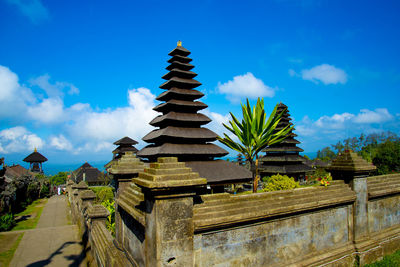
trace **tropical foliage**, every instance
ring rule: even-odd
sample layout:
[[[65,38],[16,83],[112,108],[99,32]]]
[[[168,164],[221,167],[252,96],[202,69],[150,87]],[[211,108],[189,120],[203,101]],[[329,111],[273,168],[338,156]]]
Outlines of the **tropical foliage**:
[[[264,177],[263,180],[264,181],[263,192],[268,192],[280,190],[287,190],[291,189],[298,188],[300,187],[299,183],[295,181],[293,177],[288,177],[287,175],[283,175],[277,174],[278,175],[273,175],[270,177]]]
[[[258,153],[267,146],[280,142],[286,138],[288,133],[292,130],[292,127],[286,127],[283,129],[275,132],[275,129],[279,122],[284,112],[278,114],[276,113],[277,107],[276,105],[268,119],[267,118],[264,108],[264,100],[259,98],[258,99],[256,105],[251,107],[248,99],[246,99],[246,105],[242,104],[242,115],[243,117],[241,121],[238,119],[230,112],[232,120],[229,121],[229,125],[223,124],[224,127],[231,133],[238,138],[239,142],[235,142],[230,136],[225,133],[223,138],[218,137],[219,141],[230,148],[241,153],[250,164],[252,166],[255,159],[258,159]],[[253,181],[255,177],[255,171],[253,168]],[[256,191],[254,187],[252,191]]]
[[[52,176],[51,175],[49,179],[52,185],[57,185],[65,184],[67,180],[68,174],[67,172],[60,172],[57,174]]]
[[[106,226],[113,236],[115,235],[115,203],[114,201],[106,200],[101,203],[107,210],[108,210],[110,214],[107,218]]]

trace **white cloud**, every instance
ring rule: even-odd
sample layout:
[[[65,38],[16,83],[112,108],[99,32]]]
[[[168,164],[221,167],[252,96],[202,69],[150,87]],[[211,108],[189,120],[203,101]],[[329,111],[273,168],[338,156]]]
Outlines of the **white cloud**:
[[[345,112],[340,114],[328,115],[322,116],[315,121],[312,121],[307,115],[300,122],[296,124],[296,129],[299,135],[304,137],[337,140],[341,139],[345,137],[354,136],[359,134],[362,132],[366,133],[376,131],[380,131],[385,128],[373,124],[381,124],[392,121],[396,118],[385,108],[378,108],[372,111],[367,109],[361,109],[359,113],[355,114]]]
[[[321,82],[325,84],[326,85],[331,84],[335,84],[339,83],[344,84],[347,82],[347,75],[345,71],[341,69],[335,67],[335,66],[327,64],[323,64],[314,67],[310,69],[305,69],[301,71],[302,80],[303,79],[312,81],[316,83]]]
[[[50,137],[50,145],[58,150],[63,150],[68,151],[72,150],[73,147],[71,143],[64,135],[60,134],[61,135]]]
[[[81,109],[85,111],[77,114],[73,121],[72,125],[68,127],[69,134],[80,140],[86,140],[89,142],[96,142],[105,141],[112,142],[126,135],[134,139],[139,139],[153,129],[149,124],[149,123],[158,113],[151,109],[155,106],[155,96],[146,88],[140,88],[128,90],[128,98],[129,106],[111,110],[98,111],[88,110],[88,107],[81,104],[72,108],[76,109]]]
[[[378,108],[374,110],[376,111],[371,111],[367,109],[362,109],[358,115],[354,118],[354,122],[359,123],[380,123],[388,121],[394,118],[389,112],[386,108]]]
[[[29,117],[39,122],[48,124],[61,122],[65,120],[66,119],[64,116],[63,101],[59,98],[49,98],[45,99],[37,105],[28,107],[27,109]]]
[[[66,92],[71,95],[75,94],[79,94],[79,89],[72,84],[67,82],[55,82],[54,84],[50,83],[50,77],[47,73],[43,75],[35,78],[29,81],[32,86],[37,86],[45,91],[47,95],[49,98],[62,97],[64,96],[64,91],[68,91]]]
[[[340,129],[345,127],[345,123],[353,119],[355,116],[354,114],[346,113],[347,112],[340,114],[335,114],[332,116],[323,116],[318,119],[315,123],[315,125],[321,128],[336,129]]]
[[[232,80],[222,84],[219,81],[217,88],[219,93],[226,94],[228,99],[233,102],[237,102],[244,97],[253,99],[259,97],[273,97],[276,89],[270,87],[264,84],[262,80],[255,77],[252,73],[248,72],[247,74],[235,76]]]
[[[19,86],[18,82],[18,78],[16,74],[10,71],[9,68],[0,65],[0,101],[4,101],[12,97],[17,91]]]
[[[26,114],[26,109],[27,105],[35,102],[35,97],[30,89],[20,85],[18,81],[18,76],[8,68],[0,65],[0,118],[5,117],[10,118],[24,118]]]
[[[49,14],[47,10],[43,5],[40,0],[6,0],[11,4],[12,4],[16,5],[23,15],[27,16],[34,24],[38,23],[49,18]]]
[[[158,113],[151,109],[156,105],[154,96],[148,88],[131,89],[127,91],[128,105],[123,107],[102,110],[98,109],[94,110],[88,103],[76,103],[70,106],[65,106],[63,98],[64,93],[78,93],[77,88],[70,83],[60,82],[49,83],[50,76],[46,74],[30,80],[30,85],[39,87],[46,92],[46,97],[39,95],[34,95],[31,90],[19,84],[17,75],[6,67],[0,66],[0,94],[5,97],[0,98],[0,118],[4,118],[13,122],[32,122],[35,127],[47,127],[53,130],[54,135],[47,140],[50,147],[59,150],[66,150],[74,153],[113,150],[112,142],[124,136],[128,136],[139,141],[141,137],[154,129],[149,123]],[[2,140],[0,144],[1,151],[18,151],[22,149],[22,145],[28,145],[36,142],[39,147],[44,141],[36,139],[28,130],[22,127],[13,129],[12,131],[4,130]],[[19,135],[16,139],[12,139],[10,134]]]
[[[44,145],[44,141],[39,137],[37,135],[30,132],[24,127],[20,126],[15,127],[6,129],[0,131],[0,147],[2,152],[6,154],[10,153],[27,151],[31,151],[35,148],[41,149]]]

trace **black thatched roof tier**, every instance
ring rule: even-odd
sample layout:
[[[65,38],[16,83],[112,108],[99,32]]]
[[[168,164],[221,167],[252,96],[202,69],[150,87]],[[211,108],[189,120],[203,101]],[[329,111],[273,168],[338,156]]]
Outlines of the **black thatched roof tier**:
[[[190,100],[192,101],[196,99],[200,98],[204,96],[204,94],[197,90],[193,89],[186,89],[172,88],[169,90],[164,92],[157,97],[156,100],[161,101],[167,101],[172,99],[181,100]]]
[[[304,150],[298,147],[294,146],[287,146],[283,147],[269,147],[263,150],[265,152],[303,152]]]
[[[213,161],[189,161],[185,163],[187,167],[191,167],[194,172],[198,172],[201,177],[205,177],[209,183],[216,184],[220,184],[239,183],[248,182],[252,177],[252,173],[247,169],[234,163],[223,160],[215,160]]]
[[[172,112],[166,113],[168,114],[158,116],[151,121],[150,125],[157,127],[163,128],[169,126],[179,126],[183,127],[194,126],[198,126],[203,125],[208,123],[212,120],[211,119],[205,115],[200,113],[181,113],[170,111]]]
[[[214,141],[218,135],[212,131],[206,128],[188,128],[168,126],[162,129],[154,130],[146,135],[142,140],[149,143],[172,143],[170,142],[177,143],[197,143],[202,140],[205,144],[208,141]]]
[[[33,163],[36,162],[40,163],[43,162],[47,161],[48,159],[44,156],[38,152],[37,152],[35,148],[35,151],[22,160],[25,162]]]
[[[176,77],[172,77],[160,86],[161,89],[169,89],[173,87],[184,88],[188,89],[192,89],[197,87],[201,85],[201,83],[196,80],[192,79],[188,79]]]
[[[134,145],[138,144],[138,142],[126,136],[118,140],[113,143],[115,145]]]
[[[299,144],[301,143],[297,140],[293,138],[288,138],[284,140],[280,143],[285,144]]]
[[[171,71],[171,70],[175,69],[179,69],[185,71],[189,71],[194,68],[194,65],[190,64],[183,63],[175,61],[176,62],[171,63],[166,69]]]
[[[188,63],[192,61],[192,59],[186,56],[184,56],[176,54],[177,55],[175,55],[166,62],[170,63],[177,62],[184,63]]]
[[[211,159],[215,157],[221,157],[227,155],[227,151],[214,144],[209,143],[203,144],[177,144],[165,143],[159,146],[151,145],[147,146],[139,151],[136,156],[147,158],[152,161],[159,157],[178,157],[179,161],[187,159],[195,160],[192,158],[203,159]]]
[[[276,174],[286,175],[290,176],[298,174],[303,174],[314,169],[304,164],[295,164],[291,165],[287,164],[285,165],[271,165],[267,166],[262,169],[262,173],[264,176],[268,176]]]
[[[261,165],[260,170],[262,176],[267,176],[279,173],[283,175],[295,176],[295,178],[299,178],[300,176],[304,176],[306,172],[307,172],[313,169],[305,164],[304,163],[304,159],[298,154],[304,150],[296,146],[301,143],[293,137],[298,136],[293,133],[294,127],[286,138],[281,143],[272,145],[261,151],[266,152],[265,156],[261,157],[260,160]],[[279,103],[277,109],[277,114],[284,112],[280,121],[274,131],[275,132],[279,131],[287,127],[291,127],[292,125],[290,115],[286,105]]]
[[[124,153],[128,151],[131,151],[135,153],[139,150],[132,146],[119,146],[114,150],[111,152],[114,154],[119,154]]]
[[[274,155],[270,153],[268,157],[263,157],[258,160],[261,162],[304,162],[304,160],[300,155],[294,154],[278,154]]]
[[[202,102],[198,101],[191,101],[177,100],[173,99],[163,103],[162,103],[153,108],[153,110],[164,113],[165,114],[171,111],[190,113],[194,113],[200,110],[207,108],[208,106]]]
[[[167,80],[173,77],[178,77],[186,79],[192,79],[197,76],[197,74],[191,71],[187,71],[176,69],[172,69],[172,70],[163,76],[162,77],[162,78]]]
[[[178,55],[186,57],[191,54],[191,52],[182,46],[179,46],[179,45],[171,51],[168,55],[174,57],[172,56]]]

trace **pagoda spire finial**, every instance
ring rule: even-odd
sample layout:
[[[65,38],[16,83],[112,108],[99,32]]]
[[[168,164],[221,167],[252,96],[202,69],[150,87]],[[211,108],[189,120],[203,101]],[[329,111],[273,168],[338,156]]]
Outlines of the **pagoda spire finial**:
[[[35,152],[37,152],[37,148],[35,146],[34,151]]]
[[[180,39],[177,43],[178,48],[179,47],[182,47],[182,41]]]

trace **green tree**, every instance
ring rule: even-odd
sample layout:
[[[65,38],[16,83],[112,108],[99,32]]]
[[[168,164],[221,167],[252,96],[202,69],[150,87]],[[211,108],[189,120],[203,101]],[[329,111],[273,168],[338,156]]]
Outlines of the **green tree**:
[[[68,174],[67,172],[59,172],[58,174],[51,176],[49,180],[52,185],[58,185],[65,184],[67,180]]]
[[[386,141],[386,142],[379,144],[376,150],[376,153],[372,161],[377,168],[378,174],[387,174],[393,172],[400,172],[400,142]]]
[[[330,147],[326,147],[321,150],[318,150],[317,154],[317,158],[325,162],[330,161],[337,157],[336,156],[335,152],[330,149]]]
[[[242,108],[242,121],[240,121],[230,112],[232,120],[229,121],[230,126],[223,124],[223,126],[238,138],[239,142],[233,141],[228,135],[224,133],[224,138],[218,137],[217,138],[220,142],[232,149],[242,154],[252,167],[253,176],[253,192],[256,192],[255,177],[256,169],[253,168],[255,159],[258,160],[258,153],[267,146],[283,141],[294,127],[286,127],[283,129],[275,132],[275,129],[285,111],[285,110],[278,114],[276,112],[277,104],[267,120],[264,108],[264,100],[259,98],[258,98],[255,106],[251,107],[247,98],[246,101],[246,105],[241,104]]]

